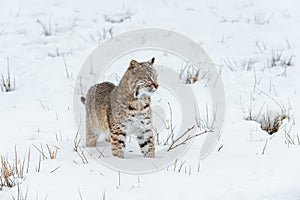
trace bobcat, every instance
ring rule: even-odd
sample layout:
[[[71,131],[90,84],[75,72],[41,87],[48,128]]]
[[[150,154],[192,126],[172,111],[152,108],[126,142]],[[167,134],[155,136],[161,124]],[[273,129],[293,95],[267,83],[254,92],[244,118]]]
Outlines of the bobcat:
[[[109,82],[105,82],[93,85],[88,91],[86,98],[81,97],[82,102],[85,104],[86,110],[86,143],[87,147],[95,146],[100,133],[109,133],[112,150],[113,155],[120,158],[124,158],[125,141],[128,134],[136,134],[141,151],[145,157],[155,157],[155,151],[154,140],[152,130],[152,113],[150,105],[151,101],[151,95],[158,89],[157,74],[153,66],[155,58],[153,58],[147,62],[138,62],[134,60],[131,61],[129,66],[117,87],[115,84]]]

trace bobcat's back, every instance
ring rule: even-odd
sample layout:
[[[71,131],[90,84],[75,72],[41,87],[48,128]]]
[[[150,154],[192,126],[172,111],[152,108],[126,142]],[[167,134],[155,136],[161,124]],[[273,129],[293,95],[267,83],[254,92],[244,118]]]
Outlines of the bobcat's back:
[[[97,131],[104,132],[109,132],[109,127],[107,115],[108,111],[110,108],[111,94],[113,90],[114,90],[116,86],[112,83],[108,82],[104,82],[102,83],[93,85],[88,91],[85,101],[86,111],[86,118],[87,138],[86,136],[87,141],[86,142],[87,146],[95,146],[96,140],[95,142],[95,138],[97,138]]]

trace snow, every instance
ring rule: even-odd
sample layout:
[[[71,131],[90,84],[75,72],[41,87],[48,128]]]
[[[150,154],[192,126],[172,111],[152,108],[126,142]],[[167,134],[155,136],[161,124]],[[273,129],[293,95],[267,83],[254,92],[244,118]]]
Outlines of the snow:
[[[7,72],[7,57],[9,57],[10,72],[16,79],[16,89],[10,93],[0,92],[0,155],[7,157],[9,161],[13,161],[16,148],[21,161],[30,152],[29,173],[25,173],[24,178],[18,180],[24,195],[28,187],[28,199],[81,199],[104,199],[103,194],[108,199],[276,199],[300,199],[300,150],[297,134],[300,138],[299,126],[300,114],[299,96],[300,86],[299,82],[300,66],[298,55],[300,43],[299,37],[300,29],[299,2],[295,0],[279,1],[264,0],[226,1],[207,0],[145,1],[111,1],[47,0],[43,1],[31,0],[21,1],[0,1],[0,73],[5,76]],[[139,28],[150,27],[174,30],[191,38],[203,48],[221,72],[226,94],[226,115],[222,135],[216,147],[210,155],[203,160],[199,160],[200,151],[204,137],[197,138],[185,155],[166,168],[156,172],[147,174],[135,174],[119,173],[101,164],[97,156],[85,152],[88,163],[84,164],[80,152],[76,153],[73,149],[77,128],[74,121],[73,104],[73,95],[76,78],[84,61],[97,46],[102,37],[108,37],[102,32],[112,27],[113,35]],[[289,111],[291,119],[284,122],[280,130],[271,136],[261,129],[259,123],[245,120],[248,115],[249,108],[253,107],[254,114],[282,111],[278,103]],[[193,84],[192,89],[200,92],[196,98],[200,105],[200,113],[205,115],[206,105],[210,102],[205,80]],[[47,145],[53,150],[58,149],[56,159],[43,159],[38,173],[39,152],[33,145],[44,150],[48,156]],[[270,67],[272,55],[282,51],[281,61],[292,57],[292,66],[283,66],[282,62],[274,62],[278,66]],[[17,186],[0,190],[0,199],[7,200],[17,195]],[[117,82],[116,76],[108,76],[114,71],[112,66],[103,79]],[[46,37],[38,20],[47,27],[51,26],[50,34]],[[131,58],[126,56],[113,64],[117,67]],[[107,18],[120,23],[111,23]],[[69,79],[67,76],[64,58],[66,63]],[[123,71],[118,71],[119,78]],[[134,56],[139,57],[138,52]]]

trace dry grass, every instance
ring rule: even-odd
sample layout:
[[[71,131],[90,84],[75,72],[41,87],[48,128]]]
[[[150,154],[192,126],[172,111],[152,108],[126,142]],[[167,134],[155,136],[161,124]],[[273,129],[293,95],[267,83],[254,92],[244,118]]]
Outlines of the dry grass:
[[[285,141],[284,141],[288,146],[293,145],[300,145],[300,139],[299,134],[292,130],[294,129],[295,123],[293,116],[294,115],[290,112],[292,111],[290,104],[288,108],[274,114],[274,112],[270,112],[268,111],[263,114],[255,115],[251,118],[249,117],[245,119],[248,120],[255,121],[259,123],[262,130],[266,131],[269,135],[274,135],[274,134],[279,132],[283,134],[284,134]],[[262,154],[264,154],[267,143],[267,141],[264,148]]]
[[[80,158],[83,165],[84,164],[88,164],[88,160],[85,154],[86,153],[90,153],[87,150],[83,149],[78,146],[76,148],[75,146],[76,150],[74,149],[74,150]],[[99,153],[99,155],[100,153],[99,158],[103,156],[104,157],[103,153],[99,150],[96,147],[96,149]],[[76,164],[81,164],[79,163],[74,160],[72,161]],[[94,157],[92,156],[94,155],[90,154],[91,157]]]
[[[131,19],[131,18],[133,15],[133,13],[129,11],[124,12],[126,13],[121,13],[113,15],[104,15],[104,19],[105,21],[113,24],[117,23],[121,23],[127,20]]]
[[[210,111],[207,104],[206,103],[205,112],[202,114],[200,114],[200,113],[195,105],[194,104],[195,116],[195,120],[197,127],[201,130],[213,130],[214,125],[216,118],[216,110],[215,112],[211,117],[210,112]]]
[[[88,164],[88,161],[85,155],[84,149],[83,151],[80,147],[77,152],[78,156],[80,157],[83,164]]]
[[[241,68],[235,59],[231,58],[232,59],[226,58],[222,60],[221,59],[221,64],[222,68],[228,68],[230,71],[235,72],[240,71],[241,69]]]
[[[252,93],[250,93],[249,100],[249,104],[247,107],[247,115],[245,118],[245,120],[258,122],[260,125],[262,130],[266,131],[268,134],[272,135],[280,130],[280,129],[282,125],[283,121],[287,119],[289,123],[293,118],[292,112],[291,114],[292,108],[290,102],[289,102],[288,106],[286,106],[267,93],[257,88],[257,90],[261,92],[261,93],[269,98],[274,104],[278,106],[276,110],[273,106],[270,110],[269,105],[265,106],[265,103],[261,104],[259,108],[257,105],[257,102],[254,97]],[[241,106],[244,113],[244,107],[241,103]]]
[[[15,181],[18,179],[23,179],[26,172],[27,174],[29,170],[30,156],[30,149],[27,155],[23,158],[25,159],[19,159],[18,152],[17,154],[17,149],[15,146],[15,155],[13,160],[9,161],[7,157],[3,156],[1,156],[0,181],[0,190],[1,190],[5,187],[6,187],[10,188],[15,186],[17,182]]]
[[[46,144],[47,150],[48,150],[48,154],[51,160],[52,159],[56,159],[57,153],[60,148],[55,146],[54,147],[53,149],[50,148],[48,144]]]
[[[268,113],[264,114],[260,120],[257,121],[261,124],[261,129],[265,131],[269,134],[271,135],[279,131],[279,129],[284,119],[288,119],[288,117],[287,115],[282,113],[283,114],[278,114],[274,117],[270,116]]]
[[[289,120],[290,119],[290,115],[289,112],[285,111],[279,112],[274,112],[267,110],[267,112],[263,113],[262,111],[264,107],[264,104],[262,105],[257,113],[254,113],[254,105],[251,104],[249,108],[248,106],[248,115],[245,119],[249,121],[255,121],[259,123],[261,127],[261,129],[265,131],[270,135],[274,134],[274,133],[278,132],[282,124],[283,120],[287,119]]]
[[[200,80],[200,69],[198,69],[191,65],[187,64],[186,65],[186,66],[181,69],[179,73],[179,79],[184,81],[187,84],[192,84]]]
[[[27,200],[28,198],[28,187],[25,194],[23,194],[23,192],[21,188],[19,183],[17,183],[17,196],[12,196],[12,200]]]
[[[64,55],[62,55],[63,60],[66,74],[66,76],[69,80],[71,76],[70,75],[67,63]]]
[[[300,138],[298,132],[297,134],[293,134],[292,131],[293,127],[294,129],[295,124],[294,120],[293,123],[288,124],[283,127],[282,129],[284,133],[285,141],[285,142],[288,146],[293,145],[300,145]]]
[[[268,142],[268,138],[265,142],[263,149],[261,154],[264,155],[265,153]]]
[[[42,160],[49,159],[56,159],[58,151],[60,148],[56,146],[53,145],[51,148],[47,143],[46,146],[47,151],[44,151],[44,149],[43,145],[40,145],[40,147],[37,146],[33,144],[33,145],[35,148],[40,154],[40,156],[44,159]]]
[[[0,185],[0,189],[1,191],[3,187],[10,187],[8,188],[15,186],[15,177],[14,179],[15,173],[15,166],[11,163],[8,160],[8,159],[3,156],[1,156],[1,170]]]
[[[272,49],[271,56],[270,60],[268,61],[268,65],[270,68],[278,66],[285,67],[291,66],[293,65],[292,61],[294,57],[293,55],[288,56],[284,56],[284,50],[282,49]]]
[[[1,90],[1,91],[5,92],[9,92],[14,90],[15,88],[15,77],[12,78],[10,73],[9,58],[7,58],[7,74],[5,77],[2,73],[1,78],[0,86]]]
[[[251,58],[240,61],[238,61],[233,58],[225,58],[221,60],[221,67],[223,68],[227,68],[231,71],[233,72],[237,72],[242,70],[251,71],[253,69],[256,62],[253,58],[252,60]]]
[[[51,17],[49,17],[48,23],[46,22],[42,22],[42,21],[38,19],[35,21],[39,24],[40,24],[41,27],[43,31],[43,35],[46,36],[50,36],[54,34],[55,32],[52,27]]]
[[[2,26],[0,30],[0,38],[3,34],[4,36],[5,31],[7,27],[7,23],[6,25]]]
[[[101,195],[102,200],[107,200],[106,190],[103,190],[102,193],[102,197]]]
[[[78,152],[79,146],[81,142],[81,139],[79,135],[79,130],[77,130],[73,143],[74,144],[73,149],[75,152]]]
[[[265,43],[262,41],[256,40],[255,44],[257,48],[260,53],[264,53],[267,49]]]
[[[171,164],[168,168],[167,166],[167,171],[170,171],[168,170],[179,173],[183,173],[190,176],[194,172],[195,172],[199,173],[200,171],[200,162],[199,160],[195,168],[193,168],[191,164],[189,164],[187,160],[180,160],[176,159],[173,164],[173,167]]]
[[[113,38],[113,28],[111,27],[107,29],[105,28],[103,28],[102,31],[98,31],[95,35],[91,34],[90,35],[91,40],[95,43],[100,44],[101,44],[101,42],[107,39]]]
[[[247,23],[251,23],[259,25],[269,24],[273,16],[273,14],[267,15],[264,13],[255,13],[253,17],[252,18],[248,18],[246,19]]]

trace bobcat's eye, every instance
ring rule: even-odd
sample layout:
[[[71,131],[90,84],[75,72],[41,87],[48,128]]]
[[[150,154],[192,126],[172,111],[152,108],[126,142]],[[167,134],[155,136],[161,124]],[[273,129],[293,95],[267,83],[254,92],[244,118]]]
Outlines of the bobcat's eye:
[[[147,80],[150,82],[153,82],[153,79],[150,77],[149,76]]]

